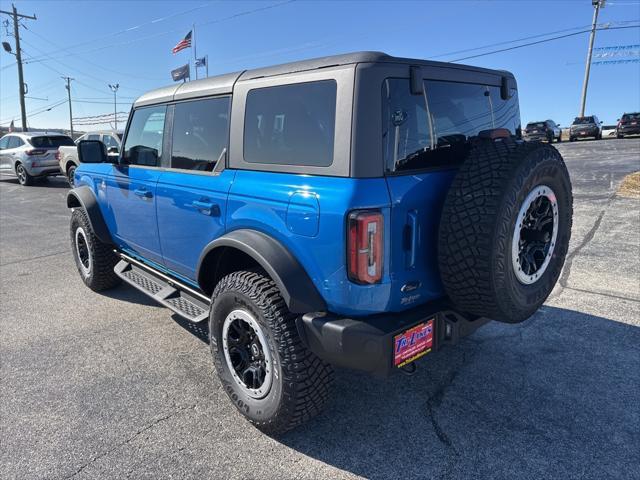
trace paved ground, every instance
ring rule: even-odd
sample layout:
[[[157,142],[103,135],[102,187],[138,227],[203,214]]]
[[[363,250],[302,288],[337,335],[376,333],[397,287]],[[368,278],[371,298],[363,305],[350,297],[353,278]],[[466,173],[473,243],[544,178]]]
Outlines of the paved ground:
[[[204,329],[186,324],[126,286],[101,296],[82,286],[69,251],[66,185],[61,178],[33,188],[22,188],[13,181],[0,180],[0,338],[1,346],[0,422],[1,429],[0,478],[225,478],[483,478],[640,478],[640,200],[616,197],[615,190],[625,174],[640,169],[640,139],[560,144],[572,175],[575,195],[575,220],[570,255],[562,279],[546,306],[533,318],[518,326],[490,324],[460,344],[423,360],[415,377],[398,376],[386,381],[344,371],[338,372],[333,400],[325,414],[304,427],[275,440],[246,424],[227,400],[213,372]]]

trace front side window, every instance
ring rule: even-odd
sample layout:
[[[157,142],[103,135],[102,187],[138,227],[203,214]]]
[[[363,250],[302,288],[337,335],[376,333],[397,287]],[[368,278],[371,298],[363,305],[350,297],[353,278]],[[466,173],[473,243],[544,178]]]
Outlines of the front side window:
[[[212,171],[227,146],[230,97],[219,98],[193,101],[175,104],[173,132],[171,167],[190,170]]]
[[[135,165],[154,166],[159,166],[162,153],[162,146],[166,109],[166,105],[159,106],[140,108],[134,111],[133,115],[125,141],[123,159],[124,163]]]
[[[320,81],[255,89],[248,92],[246,102],[244,140],[244,158],[246,162],[254,163],[323,167],[330,166],[333,162],[336,108],[337,84],[333,79]]]
[[[409,79],[388,79],[383,86],[383,144],[387,171],[403,171],[437,167],[454,167],[463,162],[471,148],[470,141],[483,131],[501,128],[509,130],[512,135],[520,135],[520,126],[517,92],[512,90],[510,99],[502,100],[499,87],[477,84],[430,80],[424,81],[424,95],[411,95]]]

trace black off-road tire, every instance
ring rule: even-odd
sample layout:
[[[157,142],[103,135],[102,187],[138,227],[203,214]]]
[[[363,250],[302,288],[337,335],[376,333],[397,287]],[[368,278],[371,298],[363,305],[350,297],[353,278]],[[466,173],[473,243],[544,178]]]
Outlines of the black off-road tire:
[[[328,399],[333,378],[332,368],[306,348],[298,334],[294,315],[290,313],[275,283],[262,272],[237,271],[222,278],[213,292],[209,323],[210,331],[210,344],[215,366],[224,390],[237,408],[256,427],[268,434],[279,434],[301,425],[322,411]],[[252,398],[238,384],[225,357],[222,338],[224,321],[231,312],[239,309],[247,311],[258,323],[268,345],[274,369],[273,381],[267,394],[262,398]]]
[[[67,179],[71,187],[74,188],[74,174],[77,167],[73,164],[67,168]]]
[[[86,213],[83,208],[75,208],[72,213],[70,225],[70,232],[72,253],[81,278],[87,287],[97,292],[112,288],[121,283],[121,279],[115,274],[114,269],[119,260],[113,251],[113,247],[100,241],[96,236],[92,228]],[[79,251],[84,251],[84,248],[77,248],[77,240],[86,244],[87,260],[83,263],[79,255]]]
[[[568,248],[572,223],[572,193],[569,175],[561,155],[555,148],[547,144],[518,142],[509,139],[495,142],[480,142],[474,147],[456,175],[445,200],[439,231],[439,253],[438,258],[441,276],[446,292],[457,308],[468,313],[508,323],[517,323],[525,320],[539,308],[551,292],[560,274]],[[520,210],[528,195],[541,185],[549,186],[556,194],[558,223],[555,247],[546,268],[531,285],[520,282],[513,265],[512,243]]]

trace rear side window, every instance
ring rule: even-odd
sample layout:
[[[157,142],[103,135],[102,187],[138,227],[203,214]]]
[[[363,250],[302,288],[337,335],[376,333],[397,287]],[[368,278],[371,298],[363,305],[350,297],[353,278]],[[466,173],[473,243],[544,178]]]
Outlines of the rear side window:
[[[123,161],[128,164],[150,166],[159,166],[162,153],[163,136],[166,111],[166,105],[142,108],[134,111],[127,135],[124,148]]]
[[[118,148],[119,146],[118,142],[116,140],[113,136],[109,135],[103,135],[103,142],[107,148],[115,147]]]
[[[230,101],[229,97],[193,101],[176,104],[174,114],[171,167],[190,170],[212,171],[227,145]]]
[[[520,135],[520,124],[517,91],[512,90],[510,99],[502,100],[499,87],[477,84],[426,80],[424,95],[410,95],[409,79],[388,79],[383,86],[383,140],[386,171],[404,171],[436,167],[455,167],[464,161],[470,149],[470,141],[484,130],[506,128],[515,136]]]
[[[57,148],[61,146],[74,146],[75,144],[71,138],[66,136],[41,136],[39,137],[32,137],[29,141],[33,147],[38,148]]]
[[[245,109],[244,156],[246,162],[253,163],[326,167],[332,165],[334,145],[337,85],[333,79],[321,81],[255,89],[248,92]]]

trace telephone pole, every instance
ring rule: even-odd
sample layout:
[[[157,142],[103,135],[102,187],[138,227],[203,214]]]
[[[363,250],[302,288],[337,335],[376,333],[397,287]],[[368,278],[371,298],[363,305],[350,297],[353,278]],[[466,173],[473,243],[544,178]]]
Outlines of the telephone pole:
[[[587,90],[589,79],[593,47],[597,25],[597,20],[600,8],[603,8],[606,0],[592,0],[592,4],[594,7],[594,13],[592,22],[592,26],[590,34],[586,65],[582,91],[580,113],[579,117],[583,117],[585,113]]]
[[[108,85],[109,87],[112,91],[114,95],[114,120],[115,126],[114,130],[118,131],[117,130],[117,98],[116,98],[118,87],[119,89],[119,84],[115,83],[117,84],[110,84]]]
[[[70,135],[72,139],[73,137],[74,132],[73,129],[72,111],[71,94],[70,85],[70,81],[75,80],[72,78],[63,76],[62,79],[66,80],[66,88],[68,92],[69,113],[70,125]]]
[[[0,10],[0,12],[9,15],[13,17],[14,30],[14,34],[16,45],[16,58],[18,70],[19,89],[21,113],[22,131],[27,132],[27,121],[25,103],[25,86],[23,74],[21,50],[20,44],[19,23],[18,19],[21,18],[36,20],[36,15],[30,16],[18,13],[16,7],[12,3],[12,12]]]

